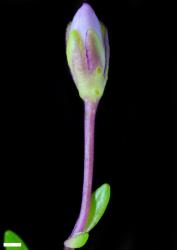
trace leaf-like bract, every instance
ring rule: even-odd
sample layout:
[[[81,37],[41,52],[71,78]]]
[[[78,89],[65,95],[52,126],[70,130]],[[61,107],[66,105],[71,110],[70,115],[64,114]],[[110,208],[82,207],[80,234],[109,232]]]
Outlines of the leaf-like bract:
[[[88,232],[96,225],[103,215],[109,202],[110,198],[110,185],[106,183],[101,186],[92,194],[90,211],[89,214],[86,226],[84,231]]]
[[[65,246],[71,248],[80,248],[84,246],[88,239],[89,235],[87,232],[80,232],[82,233],[78,233],[74,235],[67,239],[64,243]]]
[[[13,247],[13,250],[28,250],[28,248],[24,242],[17,234],[10,230],[7,230],[4,234],[4,243],[21,243],[21,247]],[[6,250],[12,250],[12,247],[8,246],[10,247],[5,247]]]

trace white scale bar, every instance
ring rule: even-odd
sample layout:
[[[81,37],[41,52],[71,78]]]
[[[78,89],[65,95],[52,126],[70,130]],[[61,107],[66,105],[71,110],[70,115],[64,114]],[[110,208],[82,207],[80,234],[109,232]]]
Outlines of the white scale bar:
[[[21,243],[3,243],[3,246],[6,247],[21,247]]]

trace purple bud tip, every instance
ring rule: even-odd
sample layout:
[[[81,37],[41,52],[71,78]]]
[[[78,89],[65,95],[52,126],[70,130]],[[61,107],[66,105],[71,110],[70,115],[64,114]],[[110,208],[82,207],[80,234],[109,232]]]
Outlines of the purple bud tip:
[[[100,23],[94,11],[89,4],[85,3],[83,3],[83,4],[76,13],[71,24],[70,32],[71,31],[75,29],[78,30],[80,34],[83,41],[85,41],[87,31],[90,29],[94,30],[97,34],[101,42],[103,42],[102,40],[102,36]]]

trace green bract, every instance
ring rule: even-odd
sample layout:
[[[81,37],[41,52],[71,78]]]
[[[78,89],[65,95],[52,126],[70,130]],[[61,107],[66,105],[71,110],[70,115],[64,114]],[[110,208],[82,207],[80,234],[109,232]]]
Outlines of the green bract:
[[[89,214],[86,226],[84,232],[79,233],[72,236],[67,240],[66,240],[64,244],[66,247],[75,248],[79,248],[83,246],[84,246],[88,239],[88,234],[93,227],[97,224],[103,215],[109,202],[110,198],[110,185],[108,184],[104,184],[101,186],[92,194],[90,211]]]
[[[21,243],[21,247],[13,247],[13,250],[28,250],[27,246],[26,245],[22,239],[16,234],[13,231],[7,230],[4,235],[4,243]],[[12,250],[12,247],[7,247],[4,249],[8,250]]]
[[[109,202],[110,198],[110,185],[108,184],[104,184],[96,190],[92,195],[90,212],[89,213],[88,220],[85,229],[85,231],[89,232],[92,228],[96,225],[103,215]]]
[[[64,244],[66,247],[73,248],[82,248],[80,247],[84,246],[88,239],[89,235],[87,232],[84,232],[76,234],[65,241]]]

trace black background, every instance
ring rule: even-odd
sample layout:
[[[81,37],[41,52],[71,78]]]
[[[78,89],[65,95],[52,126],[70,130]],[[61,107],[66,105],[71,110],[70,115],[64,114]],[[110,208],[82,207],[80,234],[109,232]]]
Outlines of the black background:
[[[97,113],[95,143],[95,162],[93,190],[105,182],[111,183],[112,192],[111,201],[104,217],[90,235],[90,240],[83,249],[94,250],[101,250],[163,249],[176,249],[174,183],[175,185],[175,149],[176,79],[175,16],[176,8],[171,1],[157,3],[137,0],[115,1],[89,1],[98,16],[108,27],[111,51],[109,79]],[[83,1],[24,1],[5,1],[0,5],[1,27],[0,33],[1,41],[0,53],[1,69],[0,74],[1,126],[0,189],[1,193],[0,218],[0,237],[2,250],[3,232],[8,229],[13,230],[23,238],[30,250],[47,249],[58,250],[63,249],[63,242],[71,232],[80,208],[83,166],[83,104],[78,95],[67,66],[65,54],[65,28]]]

